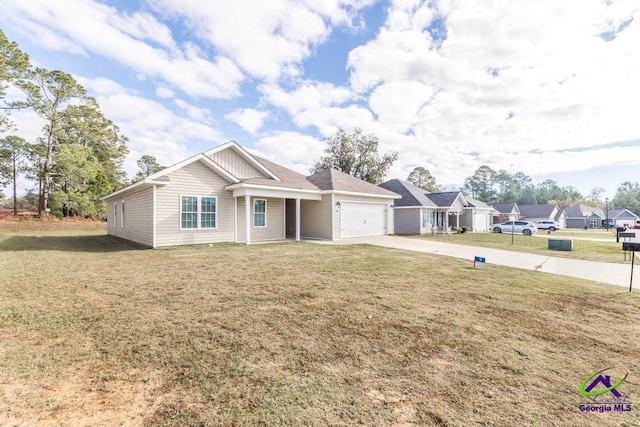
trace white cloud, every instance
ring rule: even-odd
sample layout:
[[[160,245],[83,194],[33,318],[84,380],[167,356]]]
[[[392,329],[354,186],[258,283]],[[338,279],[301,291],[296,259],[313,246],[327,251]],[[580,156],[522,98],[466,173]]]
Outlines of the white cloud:
[[[129,138],[128,147],[130,152],[125,163],[125,169],[130,176],[134,175],[137,169],[136,160],[145,154],[154,155],[161,164],[169,166],[207,148],[218,145],[225,140],[221,132],[210,124],[212,120],[208,111],[189,104],[181,99],[174,102],[179,108],[179,112],[174,112],[158,102],[145,98],[113,81],[103,78],[91,79],[78,77],[78,81],[91,93],[95,95],[104,115],[120,127],[122,134]],[[195,140],[207,145],[201,149],[195,149]]]
[[[603,32],[617,30],[633,16],[640,17],[638,2],[624,2],[544,1],[493,2],[478,3],[452,0],[438,2],[431,11],[427,2],[397,1],[392,4],[385,25],[376,37],[350,53],[348,63],[352,88],[366,98],[371,109],[377,116],[372,128],[380,125],[388,131],[407,134],[405,139],[388,134],[401,157],[392,172],[406,176],[412,167],[424,163],[433,167],[440,182],[461,182],[481,164],[533,174],[585,169],[616,160],[603,159],[606,150],[555,152],[559,148],[589,147],[613,142],[640,138],[640,121],[634,118],[640,91],[640,81],[634,77],[640,66],[640,52],[634,47],[640,39],[640,23],[636,18],[610,42],[600,36]],[[353,109],[349,107],[318,116],[303,114],[305,126],[318,125],[324,130],[342,122],[340,111],[352,117]],[[434,17],[442,17],[448,36],[440,45],[428,30]],[[640,163],[639,153],[632,149],[610,149],[611,154],[628,156]]]
[[[296,132],[279,132],[272,135],[263,137],[256,143],[251,151],[260,156],[287,167],[300,173],[305,175],[309,175],[309,171],[322,154],[326,145],[324,141],[319,140],[308,135],[301,134]]]
[[[144,13],[129,15],[119,12],[114,8],[92,1],[69,0],[62,2],[52,2],[44,0],[33,0],[26,2],[10,2],[4,5],[1,22],[23,32],[36,44],[40,44],[39,36],[55,34],[56,38],[47,38],[48,48],[75,53],[89,52],[102,55],[136,71],[140,75],[163,79],[166,83],[196,97],[229,98],[239,94],[239,85],[244,77],[236,65],[221,55],[210,61],[194,44],[186,43],[178,49],[172,38],[170,30],[152,16]]]
[[[237,109],[225,115],[225,118],[234,122],[250,133],[253,134],[263,126],[264,122],[269,116],[267,112],[249,108],[240,108],[242,109]]]
[[[201,38],[211,44],[222,54],[231,59],[250,75],[262,79],[275,81],[284,73],[295,76],[300,74],[299,64],[312,54],[314,47],[324,42],[331,32],[333,26],[351,26],[352,18],[364,7],[373,3],[373,0],[312,0],[306,1],[284,0],[240,0],[215,3],[215,7],[204,7],[200,0],[155,0],[151,2],[157,11],[167,16],[185,19]]]
[[[294,115],[307,110],[340,105],[353,98],[353,95],[348,88],[340,87],[330,83],[310,81],[301,81],[294,90],[288,91],[282,87],[275,84],[264,84],[257,87],[264,96],[263,100]]]
[[[171,89],[164,87],[157,87],[156,90],[156,95],[160,98],[172,98],[176,95],[175,94]]]

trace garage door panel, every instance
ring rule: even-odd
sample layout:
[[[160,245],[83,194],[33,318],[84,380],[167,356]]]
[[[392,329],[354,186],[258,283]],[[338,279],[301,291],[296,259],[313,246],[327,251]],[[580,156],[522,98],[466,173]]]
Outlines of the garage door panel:
[[[381,204],[346,202],[342,202],[341,207],[341,238],[359,237],[385,235],[387,234],[387,205]]]

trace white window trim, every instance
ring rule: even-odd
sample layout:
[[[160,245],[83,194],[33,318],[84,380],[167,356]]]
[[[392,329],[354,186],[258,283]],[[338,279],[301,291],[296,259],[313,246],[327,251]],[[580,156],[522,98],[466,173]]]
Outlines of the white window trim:
[[[125,228],[125,219],[126,221],[125,212],[125,200],[122,200],[121,203],[121,227],[124,228]]]
[[[253,225],[253,228],[266,228],[267,226],[267,216],[268,206],[267,199],[253,199],[253,217],[252,221]],[[264,225],[262,226],[256,226],[256,220],[255,222],[256,216],[255,205],[257,201],[264,201],[265,210],[264,213]]]
[[[218,230],[218,220],[219,222],[218,213],[218,196],[210,196],[208,195],[200,196],[188,194],[181,194],[179,200],[180,208],[179,223],[179,227],[180,231],[186,231],[209,230]],[[183,197],[193,197],[197,199],[196,223],[197,227],[195,228],[184,228],[182,225],[182,213],[183,215],[182,206],[183,206],[182,201]],[[202,213],[202,198],[211,198],[215,200],[215,208],[214,213],[215,223],[215,227],[202,227],[201,223]]]
[[[113,214],[112,225],[114,228],[117,227],[118,219],[117,221],[118,215],[117,202],[114,202],[113,207]]]

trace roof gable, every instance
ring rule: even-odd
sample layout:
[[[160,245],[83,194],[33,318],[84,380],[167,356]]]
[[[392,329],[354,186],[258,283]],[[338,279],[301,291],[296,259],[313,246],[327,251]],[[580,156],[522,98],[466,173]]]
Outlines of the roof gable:
[[[468,205],[466,200],[461,192],[442,192],[440,193],[429,193],[426,195],[436,206],[450,208],[454,206],[458,200],[462,206]]]
[[[397,207],[424,206],[422,207],[436,207],[436,204],[429,199],[425,190],[411,183],[397,179],[393,179],[380,184],[379,186],[400,195],[401,199],[398,200],[393,204]]]
[[[231,174],[204,154],[200,153],[168,167],[145,178],[108,195],[101,199],[104,200],[131,191],[129,190],[139,189],[146,186],[157,185],[165,185],[170,182],[165,178],[173,172],[189,165],[195,162],[201,162],[221,176],[229,182],[234,183],[240,182],[239,179]]]
[[[546,218],[555,217],[558,209],[560,208],[556,205],[546,204],[541,204],[537,205],[518,205],[520,213],[523,218]]]
[[[580,204],[578,204],[573,206],[566,209],[565,211],[568,218],[583,218],[587,216],[591,216],[595,215],[600,218],[604,218],[605,216],[602,210],[598,208]]]
[[[613,219],[620,218],[639,218],[637,215],[627,209],[616,209],[614,210],[609,210],[608,213],[609,218]]]
[[[497,211],[502,214],[520,214],[520,211],[518,207],[517,203],[513,202],[511,203],[490,203],[489,205],[495,209]]]
[[[357,193],[370,194],[395,198],[399,198],[399,195],[386,189],[357,178],[333,168],[329,168],[316,173],[306,178],[313,184],[324,191],[333,191]]]
[[[243,179],[258,177],[263,178],[270,178],[278,181],[280,178],[270,170],[261,162],[256,157],[252,155],[243,148],[235,141],[230,141],[226,143],[207,151],[203,154],[211,159],[238,178]]]

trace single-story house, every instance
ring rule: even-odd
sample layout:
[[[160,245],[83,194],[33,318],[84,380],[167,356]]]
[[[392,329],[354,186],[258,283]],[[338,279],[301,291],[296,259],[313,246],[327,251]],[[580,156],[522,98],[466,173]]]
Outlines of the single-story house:
[[[468,227],[470,231],[477,232],[489,232],[492,230],[493,222],[493,216],[496,212],[494,208],[483,202],[469,196],[465,196],[467,203],[464,210],[465,210],[463,218],[462,225]]]
[[[632,228],[636,225],[636,220],[640,219],[637,215],[627,209],[615,209],[608,211],[608,219],[610,224],[615,227],[622,227],[627,226],[628,228]],[[605,217],[607,216],[607,212],[605,212]],[[606,223],[606,217],[605,220]]]
[[[566,219],[566,228],[576,228],[580,229],[585,228],[598,228],[602,226],[605,215],[601,209],[595,207],[579,204],[577,204],[565,210],[567,216]]]
[[[303,238],[334,240],[352,237],[392,234],[393,230],[393,202],[399,195],[333,169],[325,170],[309,176],[305,176],[275,163],[251,154],[235,142],[231,141],[206,152],[193,156],[104,197],[108,211],[108,234],[152,247],[229,242],[247,243],[292,238],[299,240]]]
[[[541,204],[537,205],[517,205],[520,213],[520,219],[533,222],[540,221],[554,221],[560,224],[562,228],[566,228],[566,213],[560,206],[551,204]]]
[[[517,203],[514,202],[510,203],[488,203],[497,213],[494,213],[493,222],[495,224],[504,222],[509,221],[518,220],[520,217],[520,211]]]
[[[434,226],[439,230],[448,230],[453,227],[465,226],[474,231],[490,231],[490,217],[492,208],[472,198],[473,203],[469,203],[469,199],[460,192],[453,192],[431,193],[411,183],[397,179],[393,179],[381,184],[379,186],[402,196],[394,203],[394,230],[396,234],[422,234],[431,232]]]

